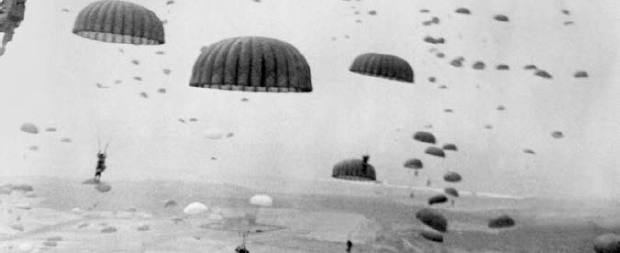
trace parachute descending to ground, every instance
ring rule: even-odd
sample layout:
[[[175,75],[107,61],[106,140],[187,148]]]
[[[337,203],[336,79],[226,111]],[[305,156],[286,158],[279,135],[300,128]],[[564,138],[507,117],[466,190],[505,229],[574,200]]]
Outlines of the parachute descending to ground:
[[[492,219],[488,221],[488,227],[491,228],[498,229],[511,227],[515,225],[515,222],[513,218],[507,215],[502,215]]]
[[[103,0],[94,2],[88,5],[81,10],[76,19],[74,24],[73,33],[79,36],[89,39],[103,42],[142,45],[160,45],[165,43],[163,24],[154,12],[142,6],[129,2],[117,0]]]
[[[423,162],[419,159],[418,159],[413,158],[406,161],[403,166],[406,168],[411,169],[415,170],[414,171],[415,176],[418,176],[418,171],[423,168]]]
[[[443,235],[440,233],[433,231],[428,231],[424,230],[426,231],[421,231],[420,234],[422,237],[430,241],[441,243],[444,241]]]
[[[431,144],[435,144],[436,143],[436,139],[434,135],[432,133],[423,131],[419,131],[414,134],[413,139],[418,141]]]
[[[452,143],[446,143],[448,144],[444,144],[443,147],[444,150],[457,151],[458,151],[458,149],[456,145]]]
[[[194,65],[189,86],[194,87],[239,91],[262,92],[312,92],[311,71],[305,58],[293,45],[280,40],[264,37],[236,37],[222,40],[202,49],[201,53]]]
[[[420,210],[416,213],[416,218],[426,225],[440,232],[446,232],[447,230],[448,223],[446,218],[439,211],[429,208],[425,208]]]
[[[447,197],[443,194],[439,194],[434,196],[433,196],[428,199],[428,204],[431,205],[445,203],[448,201]]]
[[[393,55],[374,53],[366,53],[356,57],[353,62],[349,70],[352,72],[364,75],[372,76],[394,80],[403,82],[414,83],[414,74],[413,70],[407,61],[399,57]]]
[[[338,163],[333,167],[333,171],[332,176],[334,178],[347,180],[358,181],[376,181],[376,174],[375,169],[372,165],[368,163],[367,156],[364,156],[364,159],[350,159],[342,161]]]
[[[31,123],[25,123],[21,125],[20,130],[27,133],[32,134],[38,134],[39,131],[37,126]]]
[[[445,153],[443,149],[436,147],[431,147],[433,146],[429,147],[425,150],[425,152],[426,154],[437,157],[444,158],[445,158]]]
[[[198,202],[193,202],[185,207],[182,211],[186,214],[193,215],[202,213],[207,211],[208,209],[208,208],[205,204]]]
[[[453,183],[457,183],[461,181],[462,180],[462,176],[458,173],[450,171],[451,172],[446,172],[443,177],[444,181]]]

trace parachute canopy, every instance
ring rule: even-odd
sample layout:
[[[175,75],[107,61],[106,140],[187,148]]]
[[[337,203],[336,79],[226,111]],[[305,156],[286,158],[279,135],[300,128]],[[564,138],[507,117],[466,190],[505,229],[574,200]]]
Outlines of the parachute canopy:
[[[478,62],[475,62],[472,66],[473,69],[478,70],[484,70],[486,66],[486,64],[485,63],[481,61],[476,61]]]
[[[444,240],[443,235],[437,232],[433,231],[427,231],[425,230],[420,232],[420,235],[424,238],[430,241],[442,243]]]
[[[444,203],[448,200],[446,196],[442,194],[438,194],[438,195],[433,196],[428,199],[428,204],[430,205]]]
[[[529,154],[535,154],[535,152],[533,150],[529,149],[523,149],[523,152]]]
[[[437,147],[428,147],[425,151],[425,153],[434,156],[444,158],[445,156],[445,152],[441,149]]]
[[[413,139],[418,141],[431,144],[435,144],[436,143],[436,139],[434,135],[432,133],[423,131],[419,131],[414,134]]]
[[[413,83],[414,81],[414,72],[408,62],[401,58],[393,55],[373,53],[366,53],[356,57],[350,68],[350,71],[355,73],[389,79],[399,81]]]
[[[565,135],[561,132],[559,131],[555,131],[553,132],[552,133],[552,137],[558,139],[565,137],[563,136]]]
[[[495,15],[494,18],[496,21],[505,22],[509,22],[509,18],[505,15],[501,14],[497,14],[499,15]]]
[[[458,149],[456,145],[451,143],[446,143],[448,144],[444,144],[443,147],[444,150],[457,151],[458,151]]]
[[[462,179],[461,175],[455,172],[446,172],[443,177],[444,179],[444,181],[449,182],[456,183],[461,181]]]
[[[256,206],[265,207],[271,207],[273,203],[273,198],[267,195],[258,194],[260,195],[256,195],[250,198],[249,203]]]
[[[499,70],[508,70],[510,69],[509,65],[504,64],[500,64],[496,66],[496,69]]]
[[[21,125],[20,130],[27,133],[34,134],[38,134],[39,131],[37,126],[31,123],[25,123]]]
[[[444,192],[448,195],[452,196],[453,197],[459,197],[459,193],[458,192],[455,188],[451,187],[446,187],[445,189],[444,187]]]
[[[124,1],[114,0],[104,0],[91,3],[81,10],[76,19],[74,24],[73,33],[77,35],[85,38],[104,42],[143,45],[158,45],[165,44],[163,24],[154,12],[136,4]]]
[[[108,192],[112,189],[111,185],[110,185],[106,183],[99,183],[95,185],[95,189],[100,192],[103,193]]]
[[[457,8],[455,11],[456,13],[468,15],[472,13],[471,12],[469,9],[462,7],[461,8]]]
[[[497,229],[502,228],[506,228],[511,227],[515,225],[515,223],[514,219],[507,215],[502,215],[500,216],[489,220],[488,225],[489,228],[493,228]]]
[[[585,71],[577,71],[574,75],[575,78],[586,78],[588,77],[588,73]]]
[[[333,167],[333,172],[332,177],[340,179],[350,180],[357,181],[376,181],[376,173],[374,167],[360,159],[348,159],[350,160],[345,160],[338,163]]]
[[[596,238],[594,242],[594,251],[597,253],[609,253],[620,252],[620,235],[616,234],[609,233],[607,234],[601,235],[597,237]]]
[[[191,214],[189,215],[198,214],[208,211],[208,207],[205,205],[199,202],[193,202],[185,207],[183,211],[186,214]]]
[[[447,224],[448,226],[447,220],[441,213],[436,210],[428,208],[423,208],[416,213],[416,218],[422,222],[426,225],[440,232],[446,232],[447,230]]]
[[[190,86],[195,87],[239,91],[266,92],[311,92],[312,88],[310,67],[302,54],[292,45],[286,42],[271,38],[263,37],[235,37],[222,40],[202,49],[201,53],[194,65]]]
[[[406,161],[403,166],[406,168],[418,170],[423,168],[423,164],[421,160],[413,158]]]
[[[550,75],[547,71],[543,70],[537,70],[535,73],[535,75],[546,79],[552,79],[551,73]]]
[[[164,205],[165,208],[177,206],[177,202],[174,200],[167,200]]]

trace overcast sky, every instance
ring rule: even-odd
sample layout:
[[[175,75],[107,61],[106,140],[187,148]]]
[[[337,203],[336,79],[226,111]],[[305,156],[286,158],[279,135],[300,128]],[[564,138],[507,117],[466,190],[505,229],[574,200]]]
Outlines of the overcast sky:
[[[465,176],[461,189],[527,196],[597,197],[608,198],[620,194],[620,134],[619,69],[617,53],[620,4],[615,0],[595,1],[454,1],[365,0],[361,2],[330,0],[263,0],[260,4],[250,0],[179,0],[167,7],[164,0],[134,0],[156,12],[161,19],[167,19],[165,45],[145,47],[94,42],[70,33],[77,13],[91,1],[77,0],[28,0],[25,18],[0,61],[0,115],[2,119],[0,149],[1,174],[8,175],[52,175],[88,177],[94,172],[98,139],[110,142],[107,179],[267,176],[301,179],[330,178],[332,166],[340,160],[368,153],[380,179],[392,184],[409,184],[411,179],[402,165],[407,158],[421,158],[426,164],[425,171],[439,183],[444,169],[456,170]],[[188,86],[191,69],[202,47],[229,37],[250,35],[274,37],[291,43],[303,53],[311,66],[314,91],[309,94],[256,94],[192,88]],[[415,70],[415,85],[354,74],[347,70],[356,55],[369,52],[395,54],[407,60]],[[440,143],[455,142],[461,151],[441,160],[422,154],[426,146],[412,140],[411,135],[429,123]],[[447,56],[441,60],[428,52],[431,45],[421,41],[425,35],[446,37],[446,44],[437,47]],[[58,132],[29,135],[18,131],[22,122],[32,122],[41,127],[58,127]],[[532,63],[552,73],[552,81],[536,77],[522,69]],[[214,129],[236,134],[233,138],[216,141],[205,138],[205,132]],[[463,69],[450,66],[449,60],[461,56],[466,59]],[[488,65],[485,71],[472,70],[471,64],[479,59]],[[455,7],[466,6],[473,12],[468,16],[454,14]],[[507,24],[492,20],[494,14],[505,14],[511,19]],[[436,15],[441,24],[428,27],[420,24]],[[575,80],[573,72],[584,69],[591,77]],[[510,64],[512,71],[494,71],[495,64]],[[199,122],[183,124],[176,119],[196,117]],[[565,139],[552,139],[552,131],[563,131]],[[524,147],[536,150],[536,155],[523,154]],[[64,136],[73,139],[72,143],[59,142]],[[437,77],[437,84],[426,81],[429,76]],[[39,152],[29,151],[31,145],[39,145]],[[162,74],[165,67],[173,71],[169,76]],[[419,13],[420,8],[428,8],[432,13]],[[575,21],[573,26],[563,26],[564,21]],[[96,89],[96,82],[111,88]],[[167,94],[157,93],[158,88],[167,88]],[[148,92],[148,99],[140,97],[140,92]],[[570,15],[562,14],[561,9],[570,10]],[[508,108],[497,112],[498,104]],[[376,17],[366,14],[376,9]],[[166,55],[154,54],[161,49]]]

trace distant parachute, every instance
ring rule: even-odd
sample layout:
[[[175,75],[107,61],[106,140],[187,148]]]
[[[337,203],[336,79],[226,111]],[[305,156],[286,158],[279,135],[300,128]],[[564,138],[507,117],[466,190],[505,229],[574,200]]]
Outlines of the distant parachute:
[[[488,223],[488,227],[496,229],[505,228],[511,227],[515,225],[515,222],[513,218],[507,215],[501,215],[501,216],[491,219]]]
[[[505,107],[501,105],[496,108],[496,109],[500,111],[506,110],[505,109]]]
[[[529,149],[523,149],[523,152],[526,153],[531,154],[535,154],[535,152],[533,150]]]
[[[459,174],[455,172],[446,172],[443,177],[444,181],[453,183],[457,183],[461,181],[462,180],[462,176]]]
[[[445,153],[442,149],[435,147],[428,147],[425,151],[425,153],[430,155],[443,158],[445,157]]]
[[[162,70],[165,75],[170,75],[171,71],[170,69],[164,69]]]
[[[399,57],[392,55],[373,53],[366,53],[356,57],[350,68],[350,71],[359,74],[372,76],[395,80],[398,81],[413,83],[414,81],[414,75],[413,70],[407,61]]]
[[[435,55],[439,58],[444,58],[445,56],[445,54],[440,52],[439,52]]]
[[[61,139],[61,142],[68,143],[72,142],[71,141],[71,139],[69,138],[65,138]]]
[[[95,184],[95,189],[100,192],[103,193],[108,192],[112,189],[111,185],[107,184],[108,183],[104,183],[100,182],[102,183]]]
[[[530,65],[532,64],[524,66],[524,69],[527,70],[537,70],[537,66],[535,65]]]
[[[141,64],[140,63],[139,60],[135,59],[133,61],[132,59],[132,64],[137,65]]]
[[[432,133],[423,131],[419,131],[414,134],[413,139],[418,141],[431,144],[435,144],[436,143],[436,139],[434,135]]]
[[[164,207],[167,208],[177,206],[177,202],[174,200],[169,200],[165,202]]]
[[[595,238],[593,247],[595,252],[598,253],[615,253],[620,252],[620,235],[618,234],[608,233],[609,234],[604,234],[599,236]]]
[[[208,209],[209,208],[205,205],[199,202],[193,202],[185,207],[183,211],[186,214],[194,215],[195,214],[199,214],[207,211]]]
[[[430,77],[428,78],[429,82],[433,83],[436,82],[436,78],[434,77]]]
[[[148,94],[145,92],[141,92],[140,95],[141,96],[144,98],[148,98]]]
[[[459,57],[454,59],[449,63],[453,66],[456,67],[462,67],[464,59],[463,57]]]
[[[439,211],[429,208],[423,208],[416,213],[416,218],[422,222],[426,225],[440,232],[446,232],[448,223],[446,218]]]
[[[254,195],[251,199],[250,197],[249,203],[256,206],[265,207],[271,207],[273,204],[273,198],[267,195],[259,194],[258,195]]]
[[[377,13],[377,11],[373,10],[372,10],[367,13],[370,15],[376,15]]]
[[[477,70],[484,70],[486,66],[484,62],[478,61],[476,62],[472,65],[473,70],[474,69]]]
[[[494,18],[496,21],[505,22],[509,22],[509,18],[505,15],[500,14],[496,15],[495,14]]]
[[[21,125],[20,130],[27,133],[34,134],[38,134],[39,131],[37,126],[31,123],[25,123]]]
[[[535,75],[546,79],[552,79],[551,73],[550,75],[547,71],[543,70],[537,70],[535,73]]]
[[[165,43],[163,24],[154,12],[134,3],[116,0],[103,0],[91,3],[81,10],[76,19],[73,30],[74,34],[88,39],[112,43],[118,43],[142,45],[160,45]]]
[[[415,176],[418,176],[418,171],[423,168],[423,162],[419,159],[418,159],[413,158],[406,161],[403,166],[406,168],[414,170]]]
[[[49,132],[56,132],[57,130],[57,128],[53,127],[50,127],[46,128],[46,131]]]
[[[558,139],[565,137],[563,136],[565,135],[561,132],[559,131],[555,131],[553,132],[552,133],[552,137]]]
[[[496,66],[496,69],[499,70],[507,70],[511,69],[509,67],[509,65],[504,64],[500,64]]]
[[[445,39],[441,37],[435,38],[434,38],[430,36],[426,36],[423,41],[432,44],[443,44],[445,43]]]
[[[574,75],[575,78],[586,78],[588,77],[588,73],[585,71],[577,71]]]
[[[374,167],[370,164],[361,159],[348,159],[350,160],[345,160],[338,163],[333,167],[333,171],[332,176],[334,178],[347,180],[358,181],[376,181],[376,173]]]
[[[202,49],[202,52],[194,64],[192,76],[190,82],[190,86],[195,87],[239,91],[264,92],[311,92],[312,88],[310,67],[302,54],[292,45],[286,42],[271,38],[263,37],[236,37],[222,40]]]
[[[420,234],[422,237],[428,240],[435,242],[442,243],[444,240],[443,235],[437,232],[431,231],[421,231]]]
[[[446,187],[445,189],[444,187],[444,192],[448,195],[452,196],[453,197],[459,197],[459,191],[452,187]]]
[[[472,13],[471,12],[469,9],[462,7],[455,10],[456,13],[468,15]]]
[[[443,147],[444,150],[457,151],[458,151],[458,149],[456,145],[451,143],[446,143],[448,144],[444,144]]]
[[[442,194],[438,194],[438,195],[433,196],[428,199],[428,204],[431,205],[437,204],[446,203],[448,200],[446,196]]]

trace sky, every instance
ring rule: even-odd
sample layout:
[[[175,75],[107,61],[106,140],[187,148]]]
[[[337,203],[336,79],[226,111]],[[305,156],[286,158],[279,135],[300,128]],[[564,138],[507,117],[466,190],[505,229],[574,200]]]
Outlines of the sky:
[[[74,0],[28,0],[25,18],[0,61],[0,116],[3,120],[0,128],[0,175],[54,175],[89,178],[94,172],[98,142],[110,142],[107,179],[147,179],[196,178],[232,180],[243,177],[309,180],[329,178],[334,163],[368,153],[381,181],[396,185],[424,185],[425,177],[415,179],[401,166],[408,158],[421,158],[425,164],[424,174],[434,178],[437,186],[445,185],[440,179],[445,170],[455,170],[465,177],[459,189],[515,195],[572,198],[612,198],[620,193],[620,162],[616,155],[620,148],[619,62],[617,53],[620,3],[612,0],[598,1],[462,1],[364,0],[360,2],[332,0],[264,0],[259,3],[249,0],[179,0],[167,7],[165,1],[135,0],[167,21],[165,45],[144,47],[91,41],[70,33],[79,10],[92,1]],[[188,87],[192,67],[202,47],[235,36],[266,36],[292,43],[306,58],[311,68],[314,91],[308,94],[273,94],[230,92]],[[354,74],[347,70],[357,55],[369,52],[394,54],[408,61],[414,70],[415,84],[411,84]],[[412,140],[412,135],[429,124],[440,143],[455,142],[460,152],[449,153],[447,159],[437,159],[422,153],[427,146]],[[428,52],[432,45],[421,41],[425,35],[446,37],[447,44],[436,46],[448,56],[441,60]],[[31,135],[18,131],[23,122],[33,122],[41,128],[56,127],[58,131]],[[538,78],[521,68],[532,63],[551,72],[553,80]],[[233,138],[210,140],[205,135],[212,130],[235,133]],[[466,59],[464,68],[453,68],[448,61],[461,55]],[[427,27],[421,24],[435,15],[441,19],[440,25]],[[485,61],[487,69],[479,72],[470,67],[475,60]],[[509,23],[494,22],[493,15],[502,13],[511,18]],[[509,64],[512,71],[500,72],[492,68],[499,63]],[[469,8],[473,15],[466,16],[453,13],[460,6]],[[574,79],[574,71],[587,70],[588,79]],[[552,131],[563,131],[564,139],[551,138]],[[178,119],[198,118],[197,122],[182,124]],[[523,148],[535,149],[536,155],[523,154]],[[430,76],[437,77],[437,84],[426,81]],[[563,26],[564,21],[575,21],[574,26]],[[35,153],[28,148],[34,144],[40,148]],[[171,75],[163,75],[163,69],[172,69]],[[506,106],[506,111],[496,111],[498,105]],[[96,82],[110,88],[96,89]],[[422,8],[431,10],[430,14],[419,13]],[[561,9],[571,10],[571,15],[562,14]],[[67,136],[72,143],[59,142]],[[376,9],[376,17],[366,14]],[[156,92],[165,87],[166,94]],[[161,49],[166,55],[154,54]]]

